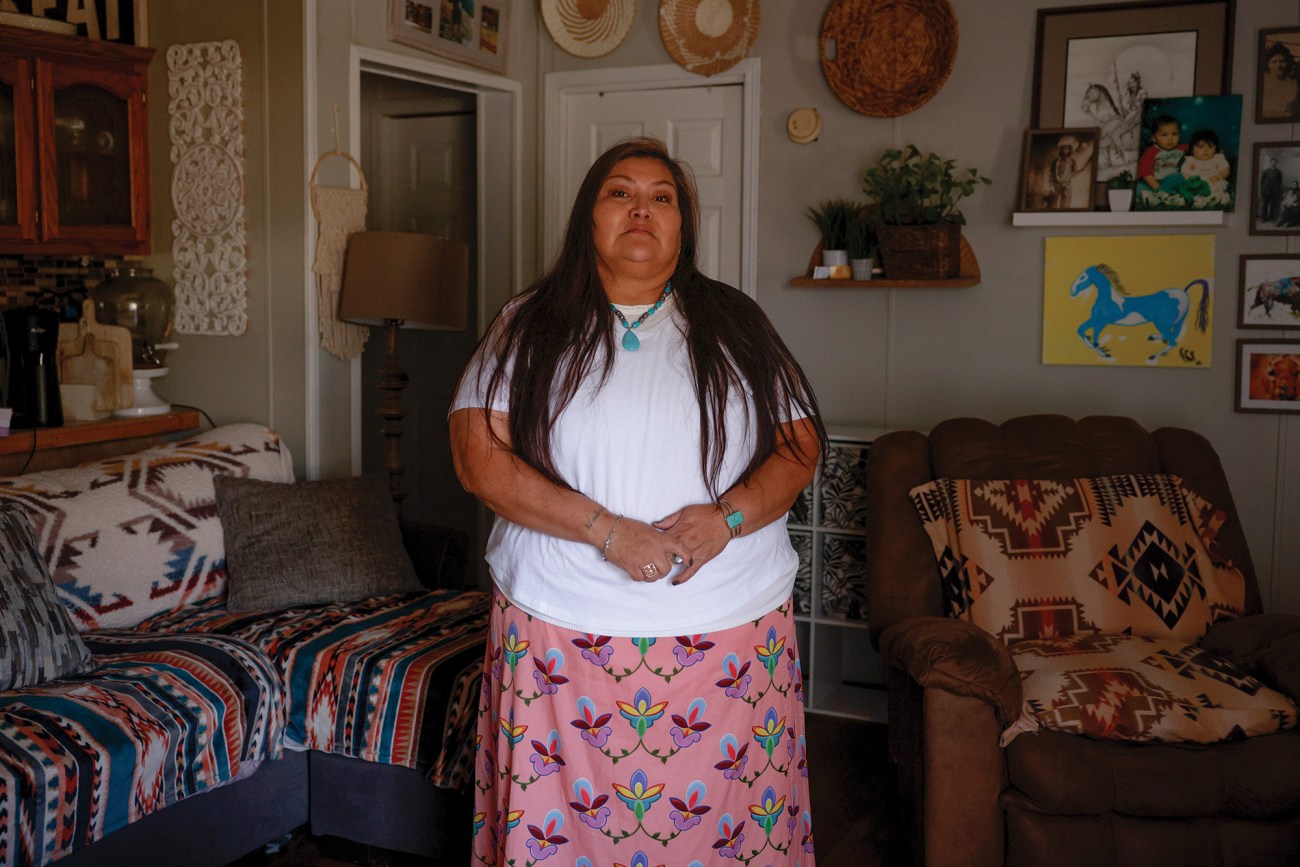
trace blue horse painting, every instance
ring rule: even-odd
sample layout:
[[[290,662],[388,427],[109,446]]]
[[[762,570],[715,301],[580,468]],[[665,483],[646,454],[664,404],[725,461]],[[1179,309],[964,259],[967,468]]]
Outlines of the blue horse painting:
[[[1097,264],[1086,268],[1074,281],[1070,289],[1070,297],[1077,297],[1092,286],[1097,291],[1089,316],[1076,330],[1081,339],[1104,360],[1113,360],[1113,356],[1102,346],[1101,334],[1108,326],[1135,326],[1149,323],[1157,330],[1148,339],[1163,341],[1165,345],[1146,360],[1153,363],[1177,346],[1182,336],[1191,304],[1190,291],[1198,285],[1202,293],[1194,325],[1204,334],[1208,327],[1210,291],[1207,279],[1195,279],[1182,288],[1168,288],[1144,295],[1130,295],[1121,282],[1115,270],[1107,264]]]

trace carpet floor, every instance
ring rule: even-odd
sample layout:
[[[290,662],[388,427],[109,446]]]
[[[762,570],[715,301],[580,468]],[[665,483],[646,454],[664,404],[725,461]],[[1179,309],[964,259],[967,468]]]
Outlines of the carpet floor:
[[[907,863],[895,796],[887,760],[885,726],[821,714],[807,715],[811,793],[818,867],[906,867]],[[236,861],[231,867],[456,867],[434,858],[423,858],[369,848],[334,838],[314,837],[301,828],[281,844],[277,853],[256,852]]]

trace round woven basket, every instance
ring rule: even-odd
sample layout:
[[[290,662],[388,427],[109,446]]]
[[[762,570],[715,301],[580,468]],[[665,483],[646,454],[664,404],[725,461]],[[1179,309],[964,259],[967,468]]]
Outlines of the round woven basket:
[[[947,80],[955,61],[958,39],[957,19],[948,0],[836,0],[824,16],[820,36],[821,65],[829,86],[843,103],[866,116],[893,117],[913,111],[931,99]]]
[[[541,0],[540,9],[543,21],[552,38],[560,48],[573,55],[588,58],[600,57],[611,52],[622,43],[630,31],[635,14],[635,0]]]
[[[756,38],[760,22],[760,0],[660,0],[659,23],[662,42],[674,61],[687,70],[706,76],[725,71],[747,56]]]

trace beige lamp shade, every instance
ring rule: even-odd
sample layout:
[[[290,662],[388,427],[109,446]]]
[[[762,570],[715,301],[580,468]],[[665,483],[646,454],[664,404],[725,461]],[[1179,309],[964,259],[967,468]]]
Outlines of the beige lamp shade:
[[[468,248],[464,243],[419,233],[367,231],[349,234],[341,290],[339,318],[360,324],[383,325],[395,320],[404,327],[437,330],[461,330],[467,326]]]

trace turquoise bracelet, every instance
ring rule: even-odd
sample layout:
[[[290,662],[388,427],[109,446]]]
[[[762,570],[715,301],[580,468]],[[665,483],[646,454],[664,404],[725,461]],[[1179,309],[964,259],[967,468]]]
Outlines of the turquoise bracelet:
[[[731,506],[730,502],[720,497],[717,502],[723,513],[731,538],[736,538],[740,536],[744,518],[743,513]]]

